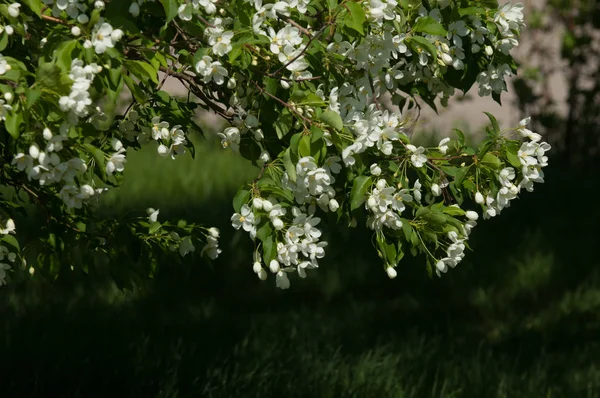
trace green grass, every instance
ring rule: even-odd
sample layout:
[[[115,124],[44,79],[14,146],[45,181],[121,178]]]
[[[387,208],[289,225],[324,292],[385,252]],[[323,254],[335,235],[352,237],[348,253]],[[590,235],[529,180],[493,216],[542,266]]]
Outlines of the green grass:
[[[213,141],[202,145],[199,140],[196,159],[157,159],[151,148],[129,154],[124,186],[104,199],[100,212],[115,215],[147,207],[161,208],[161,219],[184,217],[222,228],[224,255],[216,262],[163,267],[160,276],[143,290],[122,293],[113,286],[85,280],[76,286],[51,287],[39,282],[0,290],[0,392],[9,397],[395,397],[600,397],[600,262],[597,257],[600,217],[598,207],[581,199],[597,197],[600,190],[593,172],[556,167],[548,170],[546,184],[517,201],[500,218],[481,222],[472,234],[472,249],[462,264],[440,279],[428,279],[421,259],[404,258],[396,280],[388,280],[371,245],[369,231],[333,226],[324,233],[331,245],[320,269],[304,280],[295,279],[289,292],[275,289],[273,280],[260,283],[250,269],[252,246],[246,235],[230,228],[231,198],[240,184],[252,178],[257,170]]]

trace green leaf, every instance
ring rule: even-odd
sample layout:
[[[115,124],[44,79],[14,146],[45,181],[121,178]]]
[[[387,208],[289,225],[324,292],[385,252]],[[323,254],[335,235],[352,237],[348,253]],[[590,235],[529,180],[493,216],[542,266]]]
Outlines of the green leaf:
[[[366,21],[366,15],[363,8],[359,3],[355,2],[348,2],[344,4],[348,11],[344,19],[344,25],[349,28],[357,32],[361,35],[364,35],[364,28],[363,26]]]
[[[496,118],[490,113],[488,112],[484,112],[490,120],[490,121],[492,125],[492,130],[494,134],[493,137],[489,137],[492,139],[493,139],[497,138],[500,134],[500,130],[499,125]]]
[[[240,213],[241,207],[245,204],[247,204],[250,198],[250,193],[247,189],[242,189],[238,191],[233,200],[233,206],[236,213]]]
[[[463,216],[465,215],[465,211],[459,207],[451,206],[447,206],[449,207],[445,207],[443,210],[444,213],[453,216]]]
[[[40,97],[42,93],[41,90],[37,89],[28,89],[25,94],[26,98],[26,106],[25,104],[26,109],[30,109]]]
[[[471,15],[484,14],[485,12],[486,11],[482,8],[478,7],[466,7],[468,8],[463,8],[459,9],[459,15],[462,17],[467,15]]]
[[[384,247],[386,258],[390,265],[396,265],[397,263],[396,259],[397,255],[396,245],[394,243],[390,243],[386,242],[384,242]]]
[[[263,242],[263,259],[266,265],[269,266],[270,262],[274,259],[276,259],[277,253],[277,249],[276,245],[273,240],[273,235],[269,235]]]
[[[411,241],[411,237],[413,233],[413,229],[408,220],[404,219],[401,219],[402,224],[402,228],[406,241],[409,242]]]
[[[10,112],[6,117],[5,123],[5,127],[11,136],[16,140],[20,137],[20,127],[22,123],[22,114],[19,112]]]
[[[257,232],[256,236],[263,242],[267,240],[267,238],[271,236],[273,231],[272,227],[270,222],[266,222],[263,226],[258,229]]]
[[[0,38],[0,51],[4,51],[6,48],[8,44],[8,35],[6,34],[2,34],[2,35]]]
[[[158,85],[157,71],[147,62],[135,60],[126,60],[123,65],[135,76],[141,80],[145,82],[149,80]]]
[[[41,17],[42,12],[42,8],[43,6],[41,1],[39,0],[22,0],[22,2],[26,4],[35,14]]]
[[[158,221],[156,221],[151,224],[149,228],[149,234],[154,234],[160,230],[162,226],[160,222]]]
[[[56,63],[44,63],[37,69],[36,76],[36,84],[38,88],[45,88],[53,92],[66,95],[70,92],[71,80]]]
[[[437,50],[433,43],[432,43],[427,39],[423,37],[419,36],[412,36],[406,39],[406,40],[410,42],[416,42],[418,47],[422,49],[424,49],[433,57],[434,61],[437,61]]]
[[[54,53],[53,58],[54,62],[65,72],[69,72],[72,64],[73,59],[76,58],[73,53],[77,49],[78,45],[78,40],[72,40],[61,43]]]
[[[277,97],[277,93],[279,85],[276,79],[275,79],[268,77],[264,77],[263,79],[263,83],[265,87],[265,91],[270,94]]]
[[[138,103],[143,104],[146,102],[146,95],[139,85],[135,83],[133,79],[129,76],[125,75],[123,77],[125,83],[129,89],[132,94],[133,97]]]
[[[173,20],[178,13],[178,2],[175,0],[160,0],[160,1],[163,6],[165,12],[166,18],[166,24]]]
[[[320,119],[321,121],[335,129],[335,130],[340,131],[343,129],[343,121],[340,115],[336,112],[329,110],[327,110],[321,114]]]
[[[20,251],[20,247],[17,239],[13,235],[7,234],[8,235],[3,235],[1,241],[11,246],[18,252]]]
[[[293,163],[291,159],[291,149],[287,148],[284,153],[283,156],[283,163],[286,171],[290,180],[295,183],[297,178],[296,170],[296,166]]]
[[[95,164],[97,169],[97,173],[101,176],[104,181],[107,177],[106,173],[105,158],[105,153],[98,148],[90,144],[83,144],[86,149],[92,156],[95,161]]]
[[[461,167],[457,172],[454,179],[454,182],[457,187],[459,187],[462,183],[469,169],[469,167]]]
[[[447,33],[446,29],[438,22],[432,17],[426,16],[427,17],[422,17],[418,19],[413,28],[413,32],[420,32],[428,34],[441,36],[445,36]]]
[[[372,178],[369,176],[360,175],[362,176],[357,176],[354,180],[350,195],[350,200],[351,210],[354,210],[358,208],[365,202],[366,198],[366,194],[372,183]]]
[[[481,163],[491,168],[496,169],[500,168],[501,166],[501,162],[499,158],[493,154],[489,152],[485,154],[485,156],[481,159]]]
[[[313,125],[311,128],[311,143],[314,143],[322,138],[324,134],[324,131],[318,127]]]
[[[465,137],[464,133],[460,130],[458,129],[453,129],[454,133],[456,134],[458,138],[458,142],[459,142],[461,146],[464,145],[465,141]]]
[[[506,156],[509,163],[514,167],[518,169],[522,166],[518,156],[507,150],[506,152]]]
[[[307,135],[303,135],[300,139],[299,143],[298,152],[299,156],[301,157],[310,156],[311,154],[311,137]]]

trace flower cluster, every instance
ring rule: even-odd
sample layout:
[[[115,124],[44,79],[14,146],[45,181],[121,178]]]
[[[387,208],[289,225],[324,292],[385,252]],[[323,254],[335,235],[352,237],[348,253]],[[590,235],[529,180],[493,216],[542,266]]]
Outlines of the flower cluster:
[[[315,199],[320,208],[324,211],[330,211],[335,212],[339,207],[339,203],[335,198],[336,192],[332,185],[336,182],[333,174],[337,174],[341,172],[340,158],[337,156],[333,156],[326,159],[323,167],[319,167],[312,156],[300,158],[296,166],[296,182],[291,181],[289,175],[286,173],[283,178],[283,183],[285,188],[293,192],[296,202],[301,205],[314,203]]]
[[[402,222],[399,217],[406,208],[405,204],[413,201],[413,197],[410,193],[410,189],[404,188],[397,190],[392,186],[388,186],[386,179],[379,179],[365,202],[365,208],[372,213],[367,220],[367,226],[376,231],[380,231],[385,227],[396,230],[402,228]]]
[[[43,0],[43,3],[52,8],[52,12],[53,16],[57,17],[61,16],[64,11],[69,18],[76,19],[78,23],[84,24],[88,22],[89,18],[86,13],[88,9],[87,2],[79,0]]]
[[[15,263],[17,257],[17,253],[11,251],[10,249],[3,245],[0,245],[0,286],[6,284],[6,273],[11,267],[9,263]],[[0,228],[0,235],[14,234],[16,229],[14,221],[12,219],[8,219],[5,224],[4,228]],[[8,263],[4,262],[8,259]]]
[[[89,48],[94,47],[94,51],[98,54],[103,54],[108,48],[114,48],[115,44],[121,39],[124,33],[121,29],[115,29],[108,23],[104,22],[100,23],[100,21],[95,27],[92,35],[92,39],[88,40],[84,43],[84,47]]]
[[[220,235],[219,229],[213,227],[208,229],[207,242],[202,249],[201,254],[207,253],[208,257],[212,259],[216,259],[222,251],[219,247],[218,239]]]
[[[510,201],[516,198],[523,188],[530,192],[534,191],[534,183],[544,183],[544,174],[542,169],[548,165],[548,158],[545,153],[550,150],[551,146],[545,142],[540,142],[541,138],[539,134],[533,132],[526,128],[529,118],[520,121],[517,131],[522,137],[531,140],[522,143],[518,151],[518,160],[522,169],[516,170],[512,167],[506,167],[499,172],[497,177],[501,187],[495,195],[491,192],[477,192],[475,199],[477,203],[483,205],[485,210],[484,214],[484,218],[494,217],[500,214],[503,209],[510,206]]]
[[[176,155],[184,154],[187,143],[186,137],[180,125],[176,125],[170,128],[169,127],[169,123],[161,120],[160,116],[154,116],[151,121],[152,125],[150,133],[153,139],[159,143],[158,149],[157,150],[158,154],[165,157],[170,155],[173,160]]]
[[[87,116],[89,112],[88,108],[92,103],[89,92],[93,79],[103,68],[95,64],[85,65],[82,60],[74,59],[71,64],[69,76],[73,83],[69,96],[64,96],[59,99],[60,108],[64,111],[69,113],[71,123],[76,124],[78,118]]]

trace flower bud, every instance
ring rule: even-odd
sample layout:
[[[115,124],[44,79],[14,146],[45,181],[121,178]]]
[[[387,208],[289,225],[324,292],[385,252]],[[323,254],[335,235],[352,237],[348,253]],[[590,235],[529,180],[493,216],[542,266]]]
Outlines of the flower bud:
[[[91,48],[92,46],[92,42],[89,40],[85,40],[85,41],[83,45],[84,48],[87,49]]]
[[[10,36],[11,35],[14,33],[14,29],[11,25],[7,25],[5,28],[5,30],[6,34]]]
[[[280,269],[280,266],[278,261],[274,259],[270,261],[269,268],[270,269],[272,273],[278,273]]]
[[[263,205],[263,209],[267,212],[270,212],[273,208],[273,204],[268,200],[263,200],[262,207]]]
[[[436,263],[436,267],[438,271],[446,273],[445,272],[447,271],[447,267],[445,263],[441,260],[440,260]]]
[[[253,132],[254,135],[254,139],[257,141],[262,141],[264,138],[264,134],[262,130],[263,129],[257,129]]]
[[[329,208],[331,212],[336,212],[339,208],[339,204],[336,199],[331,199],[329,202]]]
[[[260,272],[258,272],[258,275],[259,279],[263,281],[267,279],[267,272],[263,269],[261,268]]]
[[[253,271],[258,274],[262,269],[261,263],[259,262],[254,262],[253,267]]]
[[[466,212],[466,216],[469,220],[473,221],[476,221],[479,217],[478,213],[474,211],[468,211]]]
[[[12,93],[8,92],[6,92],[5,94],[4,92],[4,97],[7,102],[11,101],[13,97]]]
[[[431,188],[433,195],[436,196],[436,197],[441,195],[441,189],[439,185],[437,184],[433,184]]]
[[[380,167],[379,167],[377,163],[375,163],[370,166],[370,173],[375,176],[379,176],[380,175],[382,171]]]
[[[263,208],[263,200],[260,198],[254,198],[253,201],[253,206],[254,208],[259,210]]]
[[[130,6],[128,11],[132,16],[136,17],[138,16],[140,12],[140,8],[138,3],[137,2],[133,2]]]
[[[34,144],[30,146],[29,150],[29,154],[33,159],[37,159],[39,156],[40,152],[38,146],[35,144]]]
[[[281,86],[285,89],[289,89],[290,88],[290,84],[286,81],[285,80],[281,80],[280,82]]]
[[[482,194],[478,191],[475,195],[475,202],[478,204],[483,204],[484,202],[484,198]]]
[[[275,218],[272,222],[273,225],[276,230],[281,230],[284,226],[284,225],[283,221],[279,218]]]
[[[73,26],[71,29],[71,34],[74,36],[79,36],[81,33],[81,29],[77,26]]]
[[[52,137],[53,136],[52,133],[49,128],[44,128],[43,133],[43,138],[46,140],[50,140]]]
[[[444,65],[451,65],[453,60],[451,56],[450,55],[446,53],[442,53],[440,58]]]
[[[386,272],[388,276],[390,279],[394,279],[397,275],[397,271],[392,267],[390,266],[386,268]]]
[[[214,238],[218,238],[220,236],[220,232],[218,228],[212,227],[208,229],[209,235]]]
[[[88,16],[84,14],[80,14],[77,18],[77,21],[81,24],[87,24],[89,22],[89,18]]]
[[[11,17],[16,18],[20,15],[19,14],[20,10],[19,9],[21,5],[18,3],[14,3],[8,6],[8,12]]]
[[[486,55],[491,56],[493,55],[493,49],[492,47],[488,45],[489,46],[485,46],[484,51]]]
[[[118,41],[122,38],[123,34],[123,31],[119,29],[116,29],[111,32],[111,40],[114,42]]]
[[[102,1],[100,0],[96,0],[94,4],[95,9],[101,10],[105,8],[105,3]]]
[[[236,87],[236,81],[233,77],[229,79],[227,83],[227,87],[228,89],[232,89]]]

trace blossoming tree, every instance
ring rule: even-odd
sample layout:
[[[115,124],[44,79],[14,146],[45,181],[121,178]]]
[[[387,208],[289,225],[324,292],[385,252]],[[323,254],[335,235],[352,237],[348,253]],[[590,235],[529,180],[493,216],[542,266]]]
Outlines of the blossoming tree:
[[[258,177],[239,190],[233,201],[232,227],[246,231],[254,242],[253,270],[263,281],[272,272],[279,287],[289,288],[291,273],[301,276],[323,264],[327,243],[321,239],[324,213],[335,213],[338,222],[354,227],[361,222],[373,231],[376,249],[390,278],[397,276],[396,267],[406,253],[422,256],[429,272],[444,273],[463,259],[468,237],[480,218],[494,217],[523,191],[542,181],[548,145],[522,121],[516,128],[501,130],[492,114],[486,140],[477,147],[469,146],[458,129],[434,147],[417,146],[411,139],[415,123],[406,110],[447,105],[456,90],[466,93],[477,82],[479,95],[497,99],[506,88],[505,79],[517,71],[509,51],[517,45],[523,22],[522,5],[498,4],[493,0],[398,0],[171,0],[151,1],[25,0],[0,5],[0,75],[1,183],[6,186],[1,202],[0,284],[20,268],[54,277],[67,267],[87,267],[82,255],[93,253],[94,264],[136,280],[151,275],[176,252],[184,256],[202,245],[202,254],[214,259],[219,255],[218,230],[193,224],[160,222],[158,210],[148,209],[149,218],[99,219],[90,210],[90,204],[110,188],[120,185],[129,151],[155,144],[157,156],[176,158],[194,150],[187,135],[200,129],[193,120],[198,108],[211,110],[229,124],[220,134],[223,148],[237,152],[260,168]],[[21,236],[13,218],[33,206],[41,215],[43,226],[36,236]],[[166,78],[178,79],[189,92],[187,99],[175,99],[161,89]],[[123,112],[114,111],[114,104],[127,88],[132,100]],[[123,270],[113,260],[124,255],[131,260],[131,270]]]

